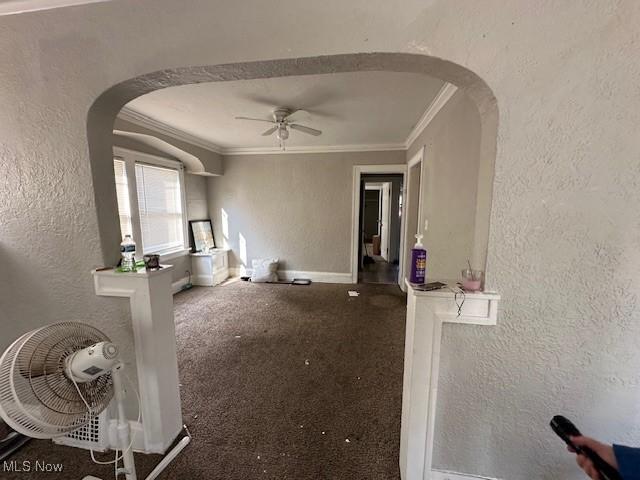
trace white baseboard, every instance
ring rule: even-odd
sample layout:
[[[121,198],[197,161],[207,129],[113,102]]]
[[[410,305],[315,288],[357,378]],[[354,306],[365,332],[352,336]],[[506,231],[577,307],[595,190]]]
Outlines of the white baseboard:
[[[498,480],[490,477],[484,477],[480,476],[449,471],[432,469],[431,474],[431,480]]]
[[[313,282],[324,283],[335,283],[352,284],[352,278],[351,273],[329,272],[306,271],[288,270],[278,270],[278,277],[282,280],[292,280],[295,278],[302,278],[309,279]],[[246,269],[242,267],[232,267],[229,269],[232,276],[251,276],[251,269]]]
[[[188,283],[190,278],[186,276],[172,283],[172,292],[174,295],[182,290],[182,287]]]

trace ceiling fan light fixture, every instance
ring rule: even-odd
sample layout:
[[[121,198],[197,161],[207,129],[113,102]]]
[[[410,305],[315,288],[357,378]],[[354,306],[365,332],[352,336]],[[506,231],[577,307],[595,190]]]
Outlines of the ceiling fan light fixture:
[[[289,136],[289,132],[286,126],[283,125],[278,128],[277,134],[277,138],[281,140],[287,140]]]

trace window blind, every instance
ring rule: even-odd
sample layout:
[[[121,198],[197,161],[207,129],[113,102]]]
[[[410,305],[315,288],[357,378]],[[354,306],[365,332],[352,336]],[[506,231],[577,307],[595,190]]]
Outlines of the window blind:
[[[128,235],[132,235],[131,209],[130,204],[128,185],[125,162],[119,159],[114,159],[114,168],[116,189],[120,226],[122,236]]]
[[[184,230],[179,171],[145,164],[136,163],[135,167],[139,213],[143,249],[144,253],[160,253],[184,247]]]

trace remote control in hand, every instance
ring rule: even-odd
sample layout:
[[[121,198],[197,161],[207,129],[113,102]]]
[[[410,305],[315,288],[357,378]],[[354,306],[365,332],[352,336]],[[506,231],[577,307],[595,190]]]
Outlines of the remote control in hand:
[[[571,437],[580,436],[582,435],[572,422],[560,415],[552,417],[550,424],[552,429],[565,443],[579,454],[583,454],[591,460],[603,480],[622,480],[622,478],[617,470],[605,461],[596,453],[587,447],[581,447],[576,445],[571,441]]]

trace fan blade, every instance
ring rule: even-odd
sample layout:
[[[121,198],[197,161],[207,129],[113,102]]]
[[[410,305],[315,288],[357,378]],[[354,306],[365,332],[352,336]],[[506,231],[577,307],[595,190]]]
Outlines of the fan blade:
[[[242,120],[247,120],[264,122],[271,123],[276,123],[272,120],[270,120],[254,118],[240,116],[236,116],[235,119]]]
[[[289,124],[289,127],[295,130],[296,130],[309,134],[316,136],[322,135],[322,131],[308,127],[297,124]]]
[[[312,119],[311,114],[307,111],[303,109],[299,109],[294,111],[287,116],[286,120],[289,124],[294,123],[309,123]]]
[[[262,136],[268,136],[274,133],[278,128],[277,124],[276,126],[273,127],[269,129],[263,133],[262,132]]]

